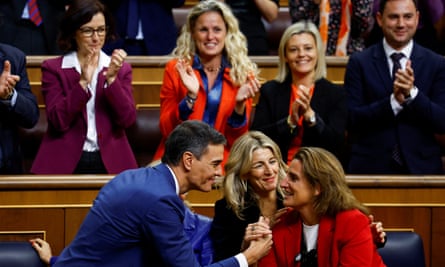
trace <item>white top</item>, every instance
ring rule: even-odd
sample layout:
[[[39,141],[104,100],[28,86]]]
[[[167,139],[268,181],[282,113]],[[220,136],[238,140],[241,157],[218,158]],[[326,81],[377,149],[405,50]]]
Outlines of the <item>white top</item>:
[[[313,249],[316,249],[317,245],[318,232],[319,228],[319,224],[311,225],[311,226],[303,224],[303,233],[306,244],[307,251],[309,251]]]
[[[110,63],[110,57],[100,50],[99,60],[98,65],[92,78],[91,83],[86,86],[90,92],[92,96],[88,101],[86,106],[87,118],[87,136],[83,146],[83,151],[91,152],[100,150],[97,140],[97,133],[95,117],[95,101],[97,82],[99,73],[104,67],[108,67]],[[81,69],[80,64],[77,57],[77,52],[74,51],[63,56],[62,65],[62,69],[73,68],[81,75]]]

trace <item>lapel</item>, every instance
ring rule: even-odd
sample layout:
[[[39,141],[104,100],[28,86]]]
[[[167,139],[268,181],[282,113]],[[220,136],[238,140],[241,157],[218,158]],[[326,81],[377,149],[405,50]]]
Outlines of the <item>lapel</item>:
[[[61,70],[65,78],[67,83],[67,87],[64,88],[70,88],[69,91],[75,90],[75,88],[73,88],[79,84],[80,75],[76,70],[75,68],[68,68],[64,69],[62,68]],[[82,116],[85,123],[87,124],[87,120],[86,107],[82,109]],[[61,62],[58,63],[61,65]],[[64,92],[67,93],[69,92]]]
[[[27,0],[15,0],[13,1],[9,1],[11,2],[13,6],[14,18],[17,18],[19,20],[21,19],[23,11],[27,2]]]
[[[292,267],[295,266],[295,259],[297,255],[301,252],[301,240],[302,226],[302,222],[297,211],[290,211],[286,219],[287,221],[285,229],[286,229],[285,233],[281,240],[274,240],[274,242],[283,242],[279,247],[284,248],[283,251],[284,254],[282,258],[286,260],[286,266]],[[285,242],[290,240],[292,242]],[[293,238],[295,237],[301,237],[299,238]]]
[[[335,227],[335,218],[327,217],[322,217],[320,221],[318,237],[317,254],[318,252],[318,266],[330,266],[331,259],[332,257],[331,252],[333,251],[334,245],[333,243]]]
[[[389,94],[393,92],[393,82],[390,73],[389,66],[387,60],[386,55],[383,48],[383,42],[380,42],[378,45],[374,46],[374,48],[372,52],[372,65],[374,69],[381,81],[383,81],[383,84],[385,92],[389,93]],[[369,77],[375,77],[374,75],[370,74]]]
[[[430,69],[425,65],[424,60],[425,57],[423,56],[424,54],[418,45],[414,42],[413,47],[413,49],[410,58],[411,62],[411,66],[413,69],[415,77],[416,77],[416,73],[417,74],[424,72],[424,71]],[[422,88],[422,86],[417,86],[416,83],[419,82],[419,79],[415,79],[414,83],[418,88]],[[417,75],[418,78],[421,75]]]
[[[279,92],[274,92],[272,93],[276,96],[272,98],[275,99],[275,107],[277,107],[276,114],[275,116],[278,118],[282,117],[282,114],[289,114],[289,108],[290,104],[291,94],[292,79],[290,74],[289,74],[282,86]]]

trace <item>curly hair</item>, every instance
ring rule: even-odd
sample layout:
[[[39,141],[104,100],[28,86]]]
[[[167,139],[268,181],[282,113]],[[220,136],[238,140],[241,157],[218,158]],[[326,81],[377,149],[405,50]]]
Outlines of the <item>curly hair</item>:
[[[182,28],[178,38],[176,48],[172,51],[172,55],[180,59],[184,59],[191,62],[195,54],[200,52],[196,50],[196,45],[191,33],[195,30],[196,20],[203,14],[207,12],[216,12],[220,14],[225,23],[227,30],[227,34],[225,40],[224,52],[231,66],[230,75],[233,83],[237,85],[243,84],[247,79],[249,75],[258,75],[258,68],[256,64],[250,60],[248,56],[247,43],[246,39],[242,32],[240,31],[238,22],[231,10],[227,5],[221,2],[213,0],[208,0],[200,2],[193,7],[188,15],[186,23]]]
[[[294,35],[298,35],[303,33],[307,33],[314,37],[315,43],[317,47],[317,63],[315,69],[315,80],[322,79],[320,78],[326,77],[327,70],[326,63],[325,55],[325,51],[321,37],[318,29],[312,22],[308,21],[301,21],[293,24],[288,27],[284,32],[281,38],[278,50],[279,58],[278,73],[275,79],[280,82],[284,82],[287,77],[291,71],[288,64],[285,59],[286,55],[287,43]]]
[[[348,186],[345,178],[345,174],[341,164],[335,156],[325,149],[313,147],[302,147],[293,158],[301,162],[303,173],[311,186],[320,186],[320,194],[314,198],[314,209],[319,216],[327,215],[333,217],[341,211],[353,209],[357,209],[363,212],[364,214],[369,215],[369,210],[357,200]]]
[[[251,172],[254,151],[261,148],[265,148],[270,150],[279,163],[279,168],[277,186],[277,190],[281,195],[281,188],[278,186],[280,182],[286,175],[287,166],[282,160],[280,149],[276,143],[263,133],[258,131],[250,131],[236,140],[231,149],[228,160],[225,165],[225,177],[223,183],[222,189],[225,198],[229,206],[240,219],[243,219],[242,211],[246,208],[245,198],[247,194],[256,201],[259,198],[257,194],[246,180],[246,176]]]

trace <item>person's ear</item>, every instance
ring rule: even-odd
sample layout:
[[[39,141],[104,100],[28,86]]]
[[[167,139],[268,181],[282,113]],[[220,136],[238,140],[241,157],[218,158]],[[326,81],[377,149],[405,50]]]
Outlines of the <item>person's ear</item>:
[[[314,187],[314,194],[315,196],[319,196],[321,192],[321,189],[320,184],[317,183]]]
[[[379,26],[382,27],[382,14],[379,12],[377,12],[376,16],[376,20]]]
[[[194,157],[192,153],[188,151],[187,151],[183,153],[182,158],[183,163],[184,167],[187,171],[190,171],[192,167],[193,163]]]

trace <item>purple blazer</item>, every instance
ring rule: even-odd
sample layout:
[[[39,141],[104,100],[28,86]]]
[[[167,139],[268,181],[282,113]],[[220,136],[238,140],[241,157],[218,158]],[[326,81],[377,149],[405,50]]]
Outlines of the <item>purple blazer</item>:
[[[32,166],[31,172],[37,174],[72,174],[81,156],[87,133],[86,103],[91,96],[91,92],[85,92],[79,83],[80,75],[74,68],[61,69],[63,56],[46,60],[42,63],[42,91],[45,103],[48,122],[48,128]],[[108,173],[118,173],[126,169],[137,167],[137,163],[126,136],[125,129],[134,123],[136,119],[136,112],[131,83],[132,79],[131,65],[124,63],[115,80],[112,84],[106,87],[106,80],[103,74],[106,68],[99,72],[96,90],[95,112],[98,143],[103,162]]]

